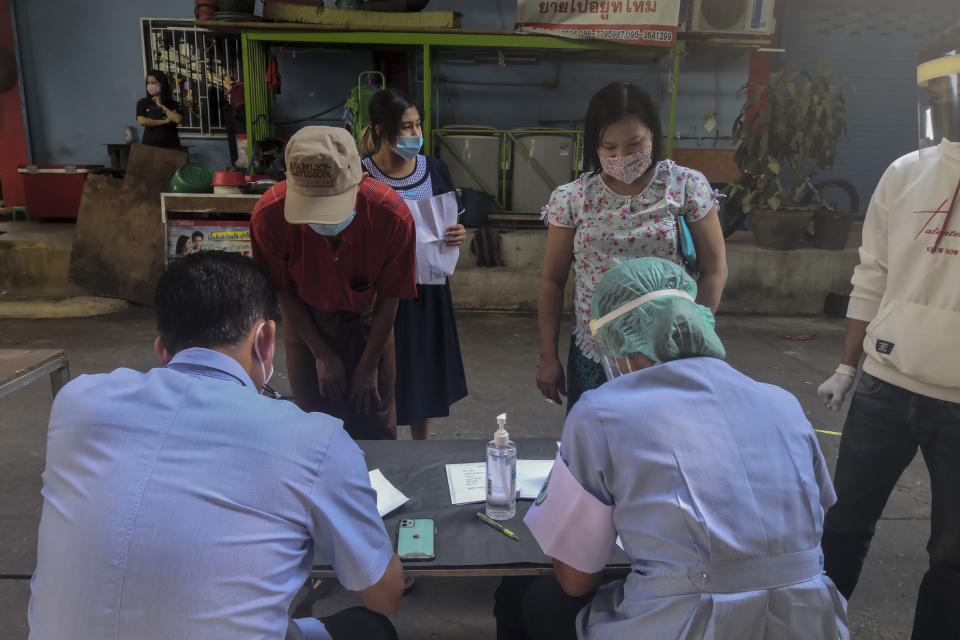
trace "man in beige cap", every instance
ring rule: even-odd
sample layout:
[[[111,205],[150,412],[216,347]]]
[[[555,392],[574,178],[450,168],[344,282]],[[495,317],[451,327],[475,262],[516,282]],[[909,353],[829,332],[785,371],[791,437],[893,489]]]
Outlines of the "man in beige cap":
[[[395,362],[392,329],[399,299],[416,298],[414,221],[401,197],[385,184],[364,175],[353,138],[342,128],[311,126],[297,131],[286,147],[287,180],[272,187],[255,206],[251,222],[251,236],[254,258],[272,274],[284,322],[283,334],[287,366],[295,402],[305,411],[320,411],[342,419],[349,434],[356,439],[396,439]]]

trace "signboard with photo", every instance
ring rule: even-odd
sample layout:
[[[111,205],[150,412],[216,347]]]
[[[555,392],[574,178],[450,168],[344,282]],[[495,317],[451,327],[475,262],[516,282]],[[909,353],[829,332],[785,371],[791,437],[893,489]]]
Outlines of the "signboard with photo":
[[[167,261],[189,254],[209,250],[220,250],[240,253],[246,256],[251,256],[249,221],[174,220],[169,220],[167,224]]]
[[[517,0],[516,28],[522,32],[561,36],[576,39],[591,39],[657,46],[672,46],[675,40],[679,21],[680,0],[597,0],[585,1],[571,0],[563,1]]]

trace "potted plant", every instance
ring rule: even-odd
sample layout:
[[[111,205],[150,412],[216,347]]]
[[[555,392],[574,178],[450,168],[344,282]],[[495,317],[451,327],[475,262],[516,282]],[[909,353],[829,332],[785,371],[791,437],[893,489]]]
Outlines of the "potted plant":
[[[728,189],[729,196],[743,191],[741,206],[750,216],[750,226],[758,246],[787,250],[795,248],[802,239],[811,219],[812,206],[803,202],[813,176],[819,171],[833,166],[837,158],[838,141],[847,133],[845,88],[831,82],[829,64],[822,59],[814,72],[789,65],[772,74],[766,83],[747,82],[738,94],[748,96],[733,126],[733,139],[741,142],[733,157],[744,177]]]

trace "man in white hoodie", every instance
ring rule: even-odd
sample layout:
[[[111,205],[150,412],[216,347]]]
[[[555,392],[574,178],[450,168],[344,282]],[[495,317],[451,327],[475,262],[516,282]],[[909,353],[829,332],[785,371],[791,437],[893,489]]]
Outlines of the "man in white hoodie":
[[[871,200],[864,224],[860,263],[854,271],[841,364],[834,375],[821,385],[818,392],[836,412],[853,386],[861,354],[867,355],[843,430],[835,478],[838,499],[825,518],[823,541],[826,573],[848,599],[857,582],[877,521],[897,480],[920,448],[930,473],[932,494],[931,534],[927,547],[931,562],[919,590],[912,637],[916,639],[956,637],[960,630],[960,309],[960,99],[960,21],[933,39],[922,51],[918,70],[920,149],[896,160],[884,173]]]

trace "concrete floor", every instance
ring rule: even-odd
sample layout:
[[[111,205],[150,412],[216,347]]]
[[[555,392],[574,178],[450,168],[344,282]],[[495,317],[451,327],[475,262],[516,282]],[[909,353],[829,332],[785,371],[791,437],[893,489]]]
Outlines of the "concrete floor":
[[[534,384],[537,360],[535,316],[461,312],[457,316],[471,395],[453,407],[450,418],[436,421],[432,430],[437,438],[487,438],[495,426],[494,415],[507,410],[514,437],[560,437],[563,410],[543,401]],[[14,640],[25,637],[29,579],[35,560],[35,539],[40,510],[40,476],[43,466],[45,429],[51,402],[49,384],[40,381],[0,400],[0,630],[0,636]],[[859,587],[849,606],[854,639],[889,640],[909,637],[916,591],[926,563],[924,548],[928,534],[930,496],[927,472],[918,458],[905,473],[887,505]],[[756,317],[721,317],[718,324],[732,365],[755,378],[785,387],[798,397],[815,427],[840,431],[844,418],[825,409],[816,397],[816,386],[835,369],[842,339],[842,324],[832,320]],[[65,348],[73,375],[106,371],[121,366],[144,370],[154,365],[152,346],[154,331],[151,309],[134,308],[120,313],[90,318],[46,320],[0,320],[0,347]],[[496,578],[421,579],[394,618],[402,638],[468,640],[494,637],[491,600]],[[313,605],[314,615],[326,615],[356,601],[338,587]],[[836,460],[838,437],[821,435],[819,439],[831,467]],[[282,361],[274,378],[282,392],[289,390]],[[793,343],[782,336],[817,333],[815,340]],[[409,438],[409,430],[401,429],[402,438]]]

